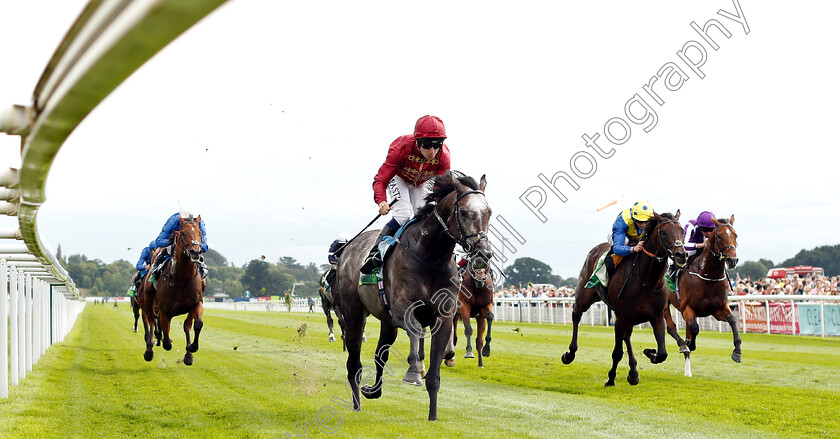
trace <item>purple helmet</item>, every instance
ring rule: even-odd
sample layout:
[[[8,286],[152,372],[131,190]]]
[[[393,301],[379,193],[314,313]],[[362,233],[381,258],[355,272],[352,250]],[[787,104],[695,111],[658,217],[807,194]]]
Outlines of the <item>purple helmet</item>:
[[[714,229],[715,225],[712,220],[716,218],[713,212],[707,211],[702,211],[699,215],[695,224],[699,227],[710,229]]]

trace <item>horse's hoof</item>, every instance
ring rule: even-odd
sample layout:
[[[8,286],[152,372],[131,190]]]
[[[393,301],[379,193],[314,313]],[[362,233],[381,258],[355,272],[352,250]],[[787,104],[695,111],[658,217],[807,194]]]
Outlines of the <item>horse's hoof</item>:
[[[402,381],[408,384],[418,386],[422,385],[422,380],[423,378],[420,373],[414,372],[406,372]]]
[[[368,385],[363,385],[360,389],[361,394],[367,399],[377,399],[381,397],[382,393],[381,385],[376,387]]]
[[[604,385],[604,387],[614,387],[615,385],[614,381],[610,380],[611,381],[607,381]]]
[[[454,349],[453,351],[445,352],[444,355],[444,359],[447,360],[453,359],[455,356],[455,354]]]
[[[731,354],[731,358],[734,362],[738,363],[741,363],[742,357],[740,352],[733,352],[732,356]]]
[[[639,375],[637,371],[632,371],[628,373],[627,380],[630,385],[637,385],[639,382]]]
[[[643,350],[643,354],[652,362],[650,363],[656,364],[657,362],[657,350],[648,348]]]
[[[144,357],[145,361],[149,362],[152,361],[154,355],[152,351],[148,351],[144,352]]]
[[[475,358],[475,356],[472,351],[467,351],[464,356],[464,358]]]
[[[679,346],[679,352],[684,354],[690,352],[690,350],[687,345],[684,344]]]
[[[425,379],[426,377],[426,370],[421,370],[420,374],[422,379]]]
[[[187,345],[186,350],[188,352],[193,353],[197,352],[199,348],[198,343],[193,343],[189,345]]]
[[[449,360],[445,360],[444,363],[447,367],[453,367],[455,364],[455,360],[453,359],[447,359]]]
[[[485,357],[489,357],[491,352],[489,346],[485,346],[482,351],[482,355]]]
[[[187,353],[184,358],[183,361],[184,364],[188,366],[192,365],[193,363],[193,357],[191,353]]]
[[[329,336],[329,342],[335,342],[336,340],[336,339],[333,333],[330,333]]]
[[[171,342],[168,342],[164,341],[162,345],[164,350],[168,351],[172,349],[172,345]]]
[[[138,331],[137,328],[134,328],[133,331],[135,333],[139,332]]]
[[[692,351],[696,350],[696,344],[694,340],[693,339],[686,342],[690,351]]]
[[[567,365],[573,362],[575,357],[575,355],[568,352],[564,353],[561,357],[562,362]]]
[[[161,346],[161,341],[159,340],[156,341],[156,346],[159,346],[157,347]]]

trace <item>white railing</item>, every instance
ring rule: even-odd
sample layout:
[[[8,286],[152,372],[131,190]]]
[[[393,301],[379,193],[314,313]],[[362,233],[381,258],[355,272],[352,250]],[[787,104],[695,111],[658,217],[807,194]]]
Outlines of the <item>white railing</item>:
[[[92,110],[134,71],[182,33],[227,0],[186,1],[176,0],[90,1],[79,16],[57,48],[38,82],[29,105],[13,105],[0,111],[0,132],[21,136],[21,169],[8,168],[0,171],[0,213],[18,217],[18,227],[0,230],[0,262],[7,273],[0,276],[3,292],[0,296],[0,356],[4,357],[11,343],[11,380],[13,385],[23,378],[48,345],[62,340],[85,304],[78,300],[78,291],[73,281],[38,233],[36,219],[39,208],[45,201],[45,183],[54,158],[70,134]],[[0,361],[3,371],[0,375],[0,397],[8,396],[9,370],[7,360]],[[9,322],[10,334],[6,334],[6,318]],[[47,344],[47,332],[51,335]],[[6,287],[10,294],[7,300]]]
[[[792,306],[779,312],[771,312],[772,303],[807,303],[813,305],[814,309],[808,309],[812,315],[808,334],[825,336],[830,335],[840,335],[840,296],[804,296],[800,295],[784,296],[751,295],[747,296],[729,296],[730,306],[738,317],[741,331],[775,333],[806,334],[796,329],[801,326],[802,320],[799,316],[802,306],[798,311]],[[497,321],[522,322],[544,324],[572,324],[572,309],[575,297],[562,297],[544,298],[495,298],[494,314]],[[582,317],[581,324],[598,325],[609,325],[607,306],[602,302],[596,302]],[[730,330],[728,323],[719,321],[711,317],[698,318],[701,330],[717,330],[721,332]],[[760,332],[755,330],[755,320],[741,310],[759,303],[766,311],[760,316],[765,324]],[[671,315],[678,329],[682,329],[685,324],[679,312],[671,306]],[[774,329],[774,325],[781,328],[791,327],[791,331],[787,332],[783,329]],[[640,326],[650,326],[648,323]],[[818,326],[819,330],[812,330]]]
[[[0,327],[0,398],[9,397],[9,383],[16,385],[30,372],[49,346],[62,341],[69,331],[84,306],[83,302],[70,299],[42,279],[8,264],[4,259],[0,259],[0,287]],[[8,335],[5,322],[8,320]]]

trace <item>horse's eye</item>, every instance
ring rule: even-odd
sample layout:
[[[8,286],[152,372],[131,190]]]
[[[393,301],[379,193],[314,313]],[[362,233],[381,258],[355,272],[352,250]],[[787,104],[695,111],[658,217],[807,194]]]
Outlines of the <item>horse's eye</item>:
[[[463,210],[460,210],[460,216],[464,217],[464,218],[468,217],[468,212]]]

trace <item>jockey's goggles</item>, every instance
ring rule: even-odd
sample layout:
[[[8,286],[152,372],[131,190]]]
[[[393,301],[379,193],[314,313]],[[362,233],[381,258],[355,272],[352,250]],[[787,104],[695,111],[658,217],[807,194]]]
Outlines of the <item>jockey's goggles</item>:
[[[442,146],[445,138],[417,138],[418,147],[424,149],[440,149]]]

